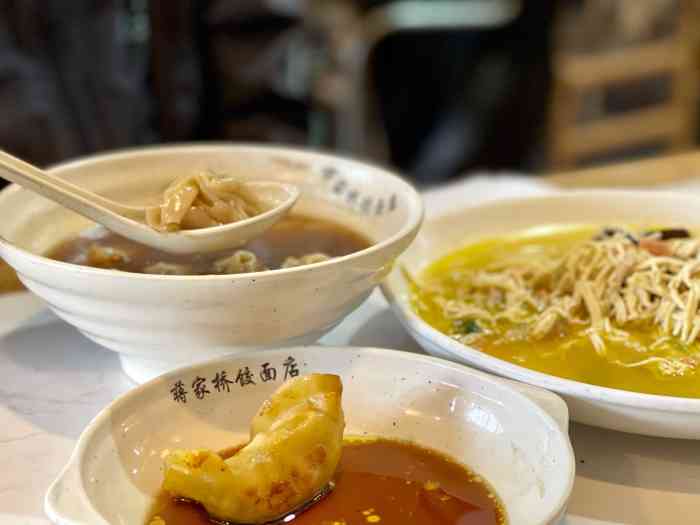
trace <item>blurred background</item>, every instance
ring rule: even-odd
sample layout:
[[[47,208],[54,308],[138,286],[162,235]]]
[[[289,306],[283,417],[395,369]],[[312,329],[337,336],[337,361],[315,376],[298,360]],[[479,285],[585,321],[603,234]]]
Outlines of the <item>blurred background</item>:
[[[698,140],[698,75],[700,71],[700,0],[33,0],[0,0],[0,147],[42,166],[89,153],[128,146],[187,141],[262,141],[324,148],[394,166],[421,185],[435,184],[478,169],[542,173],[693,148]]]

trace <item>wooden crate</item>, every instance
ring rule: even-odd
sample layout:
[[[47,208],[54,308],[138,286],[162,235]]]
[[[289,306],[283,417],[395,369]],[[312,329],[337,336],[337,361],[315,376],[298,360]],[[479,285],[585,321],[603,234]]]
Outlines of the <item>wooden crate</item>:
[[[554,53],[554,83],[550,114],[548,149],[548,166],[551,171],[571,170],[587,159],[643,148],[653,144],[662,146],[666,152],[677,152],[692,148],[695,143],[698,96],[696,45],[694,36],[696,24],[691,7],[692,1],[681,1],[679,17],[674,30],[660,40],[596,51],[591,53],[565,51]],[[663,102],[613,115],[604,115],[597,120],[581,122],[579,118],[586,96],[618,86],[655,78],[666,78],[670,85],[669,96]]]

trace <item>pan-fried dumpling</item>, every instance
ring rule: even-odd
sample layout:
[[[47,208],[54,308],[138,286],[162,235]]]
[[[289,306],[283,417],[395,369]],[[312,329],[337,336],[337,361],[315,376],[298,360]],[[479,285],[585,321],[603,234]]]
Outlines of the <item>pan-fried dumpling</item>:
[[[183,450],[175,451],[166,456],[163,488],[173,495],[201,503],[212,517],[237,523],[264,523],[288,513],[317,494],[332,479],[340,459],[343,439],[344,417],[341,404],[342,384],[338,376],[325,374],[314,374],[290,380],[281,386],[262,406],[251,423],[251,441],[231,457],[225,460],[214,452],[206,450]]]

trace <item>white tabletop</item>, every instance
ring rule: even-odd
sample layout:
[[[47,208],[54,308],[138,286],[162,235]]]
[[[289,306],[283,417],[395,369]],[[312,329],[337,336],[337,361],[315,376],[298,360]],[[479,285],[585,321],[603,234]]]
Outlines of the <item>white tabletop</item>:
[[[116,397],[134,385],[122,372],[116,354],[92,343],[68,325],[45,313],[40,302],[28,294],[0,295],[0,525],[44,525],[49,523],[42,511],[44,492],[66,462],[79,435],[91,418]],[[700,523],[700,442],[647,438],[572,424],[570,432],[577,459],[577,476],[566,525],[583,525]],[[379,293],[375,293],[365,304],[322,340],[323,344],[374,346],[421,352],[394,317]],[[446,190],[452,196],[487,197],[478,182],[470,187]],[[534,187],[520,187],[512,181],[500,181],[512,192],[540,191]],[[428,204],[440,199],[447,193],[443,190],[428,197]],[[448,208],[441,203],[440,209],[445,212]]]

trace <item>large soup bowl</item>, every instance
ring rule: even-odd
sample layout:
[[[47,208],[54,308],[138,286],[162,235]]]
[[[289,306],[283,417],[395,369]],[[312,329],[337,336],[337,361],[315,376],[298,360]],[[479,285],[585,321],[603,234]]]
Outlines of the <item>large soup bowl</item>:
[[[567,434],[568,420],[566,406],[559,397],[542,390],[498,379],[456,364],[430,357],[383,349],[340,347],[305,347],[233,355],[173,371],[129,392],[101,412],[83,433],[65,470],[49,490],[44,505],[51,520],[60,525],[143,525],[162,481],[162,453],[175,448],[205,448],[219,450],[248,441],[249,422],[261,404],[282,382],[292,369],[300,374],[319,372],[339,374],[343,382],[343,402],[347,434],[365,434],[410,441],[438,450],[471,468],[489,482],[504,504],[510,525],[554,525],[562,519],[574,484],[575,462]],[[240,369],[250,371],[255,383],[233,384],[229,390],[216,391],[210,380],[225,371],[232,379]],[[210,392],[196,397],[189,387],[195,379],[204,381]],[[277,372],[266,381],[259,380],[262,368]],[[185,386],[185,398],[175,396],[178,383]]]
[[[409,286],[399,267],[403,267],[413,274],[418,274],[435,260],[481,238],[508,234],[521,230],[546,225],[608,225],[623,224],[684,226],[696,231],[700,223],[698,208],[700,201],[697,196],[658,192],[595,190],[502,200],[466,207],[459,211],[427,222],[415,242],[400,258],[395,269],[383,284],[384,292],[399,320],[421,346],[431,354],[468,364],[499,375],[547,389],[560,394],[568,403],[572,419],[582,423],[625,432],[671,438],[700,439],[700,399],[647,394],[604,387],[542,373],[495,357],[463,344],[433,328],[413,311]]]
[[[93,226],[88,220],[20,187],[10,186],[1,192],[0,255],[14,268],[27,288],[43,299],[55,313],[98,344],[118,352],[125,372],[139,383],[176,366],[240,350],[313,342],[330,330],[363,301],[390,270],[394,259],[407,248],[420,227],[424,210],[419,195],[406,181],[381,168],[321,153],[275,147],[240,145],[186,145],[138,149],[95,156],[55,166],[50,172],[112,199],[141,204],[160,192],[176,176],[208,168],[248,180],[261,179],[283,181],[298,185],[302,194],[293,211],[342,224],[367,236],[373,244],[367,249],[329,261],[295,268],[238,275],[174,276],[136,274],[85,267],[52,260],[43,255],[54,246]]]

